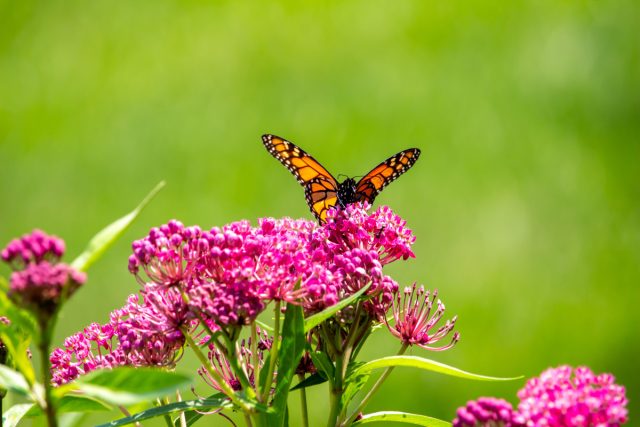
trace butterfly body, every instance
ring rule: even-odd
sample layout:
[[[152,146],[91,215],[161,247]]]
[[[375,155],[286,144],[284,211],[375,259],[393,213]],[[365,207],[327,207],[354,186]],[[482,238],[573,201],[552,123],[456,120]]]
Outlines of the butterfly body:
[[[338,205],[343,208],[352,203],[365,201],[371,204],[382,189],[413,166],[420,154],[420,149],[413,148],[402,151],[387,159],[374,168],[357,182],[352,177],[339,182],[318,162],[299,147],[284,139],[273,135],[267,134],[262,136],[263,143],[269,152],[286,167],[294,175],[305,190],[306,201],[312,212],[321,223],[326,222],[326,214],[329,208]]]
[[[358,201],[357,194],[357,190],[356,183],[355,179],[351,178],[347,178],[342,182],[338,183],[337,194],[337,200],[339,205],[344,208],[347,205]]]

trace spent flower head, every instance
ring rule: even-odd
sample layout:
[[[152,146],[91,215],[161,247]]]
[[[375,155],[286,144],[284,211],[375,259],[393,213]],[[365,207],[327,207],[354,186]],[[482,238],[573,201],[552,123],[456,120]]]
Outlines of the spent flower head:
[[[431,295],[430,291],[425,291],[424,287],[415,284],[411,287],[405,287],[401,294],[398,290],[392,303],[393,323],[386,322],[390,332],[406,345],[417,345],[428,350],[437,351],[447,350],[457,343],[460,337],[459,332],[455,332],[448,344],[438,347],[431,346],[446,337],[454,328],[458,316],[446,321],[442,326],[437,326],[442,318],[446,307],[437,296],[437,290]],[[436,307],[434,312],[434,303]]]

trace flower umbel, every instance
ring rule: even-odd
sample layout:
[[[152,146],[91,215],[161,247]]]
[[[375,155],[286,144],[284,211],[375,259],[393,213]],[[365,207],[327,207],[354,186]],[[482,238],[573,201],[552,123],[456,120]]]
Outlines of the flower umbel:
[[[607,373],[596,375],[587,367],[579,367],[575,368],[566,365],[556,368],[549,368],[538,377],[530,379],[518,393],[520,400],[517,412],[514,416],[532,426],[564,426],[571,427],[594,426],[619,426],[627,421],[627,400],[624,387],[616,384],[614,376]]]
[[[466,406],[462,407],[457,410],[457,416],[452,423],[452,427],[474,427],[478,426],[487,427],[502,427],[511,426],[513,411],[512,405],[508,402],[502,399],[489,397],[482,397],[474,401],[469,401]]]
[[[167,308],[176,306],[172,295],[148,297],[143,301],[136,295],[131,295],[123,308],[115,310],[111,313],[109,323],[102,325],[94,322],[82,331],[65,339],[64,348],[57,348],[50,355],[52,382],[56,385],[61,385],[71,381],[79,376],[97,369],[121,366],[139,366],[174,367],[181,354],[184,338],[178,329],[185,322],[177,320],[180,310],[173,316],[166,315]]]
[[[391,333],[402,341],[406,345],[417,345],[428,350],[437,351],[447,350],[456,344],[460,336],[459,332],[454,333],[449,344],[439,347],[431,346],[448,335],[454,327],[458,316],[446,321],[445,324],[432,331],[443,317],[445,306],[437,297],[437,289],[431,297],[430,291],[425,291],[423,286],[417,287],[416,283],[412,287],[405,287],[402,294],[397,292],[392,306],[393,314],[393,325],[386,322]],[[432,313],[434,303],[436,303],[436,310]]]
[[[565,365],[557,368],[549,368],[538,377],[530,379],[518,393],[520,400],[517,410],[513,410],[510,404],[502,399],[492,398],[481,398],[476,401],[468,402],[466,406],[458,409],[456,418],[453,422],[453,427],[475,426],[490,427],[606,427],[617,427],[627,422],[625,387],[616,384],[613,376],[607,373],[596,375],[587,367],[574,368]]]
[[[48,235],[40,230],[34,230],[31,234],[23,236],[10,242],[2,251],[1,258],[14,269],[10,279],[10,288],[8,294],[13,300],[37,314],[40,322],[47,322],[55,312],[63,300],[69,298],[86,280],[86,275],[59,261],[64,253],[65,248],[64,241],[57,237]]]

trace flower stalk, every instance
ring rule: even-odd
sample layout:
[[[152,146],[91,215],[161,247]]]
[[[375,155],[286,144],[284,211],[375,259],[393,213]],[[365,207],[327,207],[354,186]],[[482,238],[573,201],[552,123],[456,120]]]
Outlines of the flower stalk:
[[[281,319],[280,301],[276,301],[274,308],[274,334],[273,341],[270,353],[270,361],[264,386],[262,393],[262,401],[267,402],[269,394],[271,391],[272,378],[273,378],[278,357],[280,336],[280,317]]]
[[[53,399],[52,390],[53,387],[50,366],[49,357],[51,345],[51,339],[57,318],[57,314],[54,314],[49,321],[40,322],[41,339],[38,345],[40,356],[42,380],[45,396],[45,407],[43,408],[47,421],[48,427],[58,427],[56,409]]]

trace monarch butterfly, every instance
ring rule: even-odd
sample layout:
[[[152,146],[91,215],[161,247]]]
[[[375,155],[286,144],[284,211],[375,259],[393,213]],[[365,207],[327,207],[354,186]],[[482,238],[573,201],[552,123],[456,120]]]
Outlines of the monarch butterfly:
[[[306,201],[311,211],[321,224],[325,222],[327,210],[337,204],[343,207],[351,203],[366,201],[371,204],[382,189],[412,167],[420,155],[420,149],[413,148],[402,151],[387,159],[374,168],[356,183],[355,179],[347,178],[343,182],[339,182],[316,160],[295,144],[277,136],[265,133],[262,137],[263,143],[271,155],[281,162],[294,175],[305,190]]]

